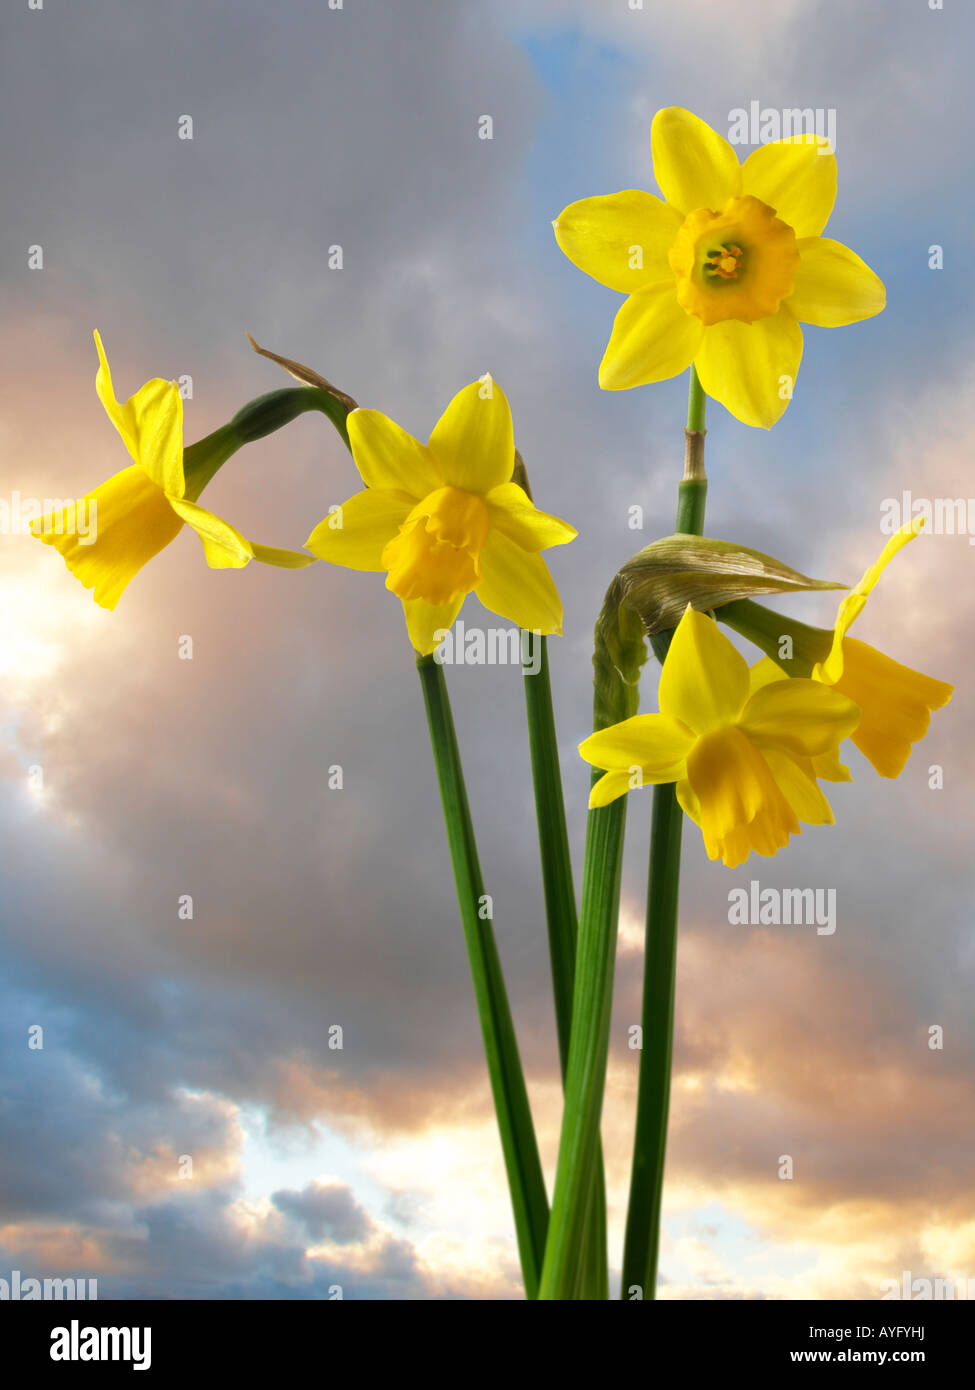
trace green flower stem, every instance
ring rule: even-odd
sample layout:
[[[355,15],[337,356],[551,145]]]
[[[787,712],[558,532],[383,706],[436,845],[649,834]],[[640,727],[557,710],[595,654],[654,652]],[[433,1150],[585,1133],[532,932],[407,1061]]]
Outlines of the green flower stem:
[[[673,782],[653,788],[642,1014],[642,1048],[640,1056],[635,1140],[624,1247],[621,1298],[653,1299],[655,1295],[672,1060],[682,817]]]
[[[608,806],[589,811],[568,1064],[566,1075],[564,1110],[552,1211],[539,1297],[550,1301],[575,1298],[578,1274],[585,1252],[592,1191],[599,1159],[599,1126],[605,1082],[617,930],[626,800],[621,798]],[[593,773],[593,783],[602,774]]]
[[[672,1064],[681,845],[683,817],[673,782],[653,787],[642,1014],[642,1048],[640,1056],[634,1151],[625,1237],[621,1297],[651,1299],[655,1297]],[[676,531],[698,535],[703,532],[707,485],[703,456],[705,397],[692,365],[686,436],[685,476],[679,485]],[[666,658],[672,633],[651,640],[661,664]]]
[[[183,449],[183,460],[187,499],[195,501],[225,462],[241,447],[271,434],[307,411],[318,410],[329,418],[348,448],[349,440],[346,419],[349,408],[337,396],[317,387],[296,387],[272,391],[250,401],[228,423]]]
[[[577,913],[553,708],[547,642],[546,637],[523,633],[523,641],[538,643],[538,668],[533,672],[526,663],[523,668],[528,732],[545,901],[559,1049],[563,1077],[568,1059],[577,932]]]
[[[831,650],[833,639],[832,631],[810,626],[750,600],[737,600],[719,608],[715,613],[718,618],[758,647],[778,664],[791,677],[809,677],[817,663],[825,660]],[[783,655],[782,636],[791,638],[791,656]]]
[[[537,670],[524,665],[526,710],[547,922],[561,1071],[564,1083],[569,1056],[578,923],[552,699],[547,639],[543,636],[523,634],[523,641],[537,641],[539,654]],[[583,1299],[604,1300],[608,1298],[605,1190],[601,1147],[593,1179],[583,1261],[577,1280],[577,1291]]]
[[[491,921],[483,917],[484,890],[460,758],[443,669],[431,655],[416,658],[425,703],[461,917],[468,953],[511,1196],[526,1294],[529,1300],[537,1296],[548,1221],[548,1206],[542,1170],[515,1033]]]

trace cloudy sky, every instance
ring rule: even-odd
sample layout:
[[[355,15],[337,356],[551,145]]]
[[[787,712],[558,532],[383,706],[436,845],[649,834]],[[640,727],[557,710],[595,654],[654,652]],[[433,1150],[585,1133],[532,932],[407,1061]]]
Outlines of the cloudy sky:
[[[619,298],[578,273],[555,247],[549,222],[572,199],[652,184],[648,125],[658,107],[683,104],[723,130],[738,106],[835,110],[840,193],[829,231],[868,259],[889,287],[885,314],[848,330],[809,330],[795,401],[770,434],[710,407],[708,533],[766,549],[808,573],[852,583],[880,549],[884,498],[968,497],[974,440],[969,59],[975,26],[959,0],[806,0],[627,4],[625,0],[288,0],[204,5],[188,0],[50,0],[6,7],[0,64],[3,364],[0,499],[80,496],[127,461],[93,391],[97,326],[123,398],[152,376],[192,376],[186,438],[199,438],[284,377],[248,348],[245,330],[425,437],[450,395],[487,370],[505,387],[538,503],[576,523],[581,537],[551,559],[566,605],[565,637],[552,643],[557,715],[578,868],[589,774],[573,750],[589,729],[591,627],[607,582],[631,552],[671,528],[687,382],[601,394],[595,375]],[[399,608],[378,577],[327,568],[210,572],[187,532],[136,579],[113,614],[98,609],[53,553],[8,527],[0,539],[0,1272],[97,1277],[101,1297],[282,1298],[514,1298],[520,1289],[512,1227],[417,682]],[[902,1273],[975,1277],[972,978],[973,558],[968,535],[924,536],[897,559],[857,634],[959,689],[897,783],[883,782],[851,751],[855,784],[834,789],[837,827],[806,833],[779,856],[730,871],[707,862],[698,835],[685,835],[676,1061],[661,1271],[664,1298],[872,1298]],[[561,1108],[519,671],[494,667],[448,672],[479,838],[549,1180]],[[357,485],[348,455],[323,417],[307,416],[233,458],[204,499],[262,542],[294,546]],[[649,795],[632,797],[604,1136],[617,1276],[636,1083],[626,1028],[638,1018]],[[751,882],[836,889],[837,929],[729,926],[727,893]],[[831,623],[834,600],[811,594],[788,605],[804,621]],[[631,506],[644,507],[644,532],[627,527]]]

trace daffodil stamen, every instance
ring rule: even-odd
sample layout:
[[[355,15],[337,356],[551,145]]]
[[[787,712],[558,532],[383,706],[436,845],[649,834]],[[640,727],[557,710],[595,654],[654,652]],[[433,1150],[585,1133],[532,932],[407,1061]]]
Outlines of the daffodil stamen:
[[[737,279],[743,256],[743,250],[736,245],[718,247],[710,251],[704,267],[705,274],[716,275],[724,279]]]

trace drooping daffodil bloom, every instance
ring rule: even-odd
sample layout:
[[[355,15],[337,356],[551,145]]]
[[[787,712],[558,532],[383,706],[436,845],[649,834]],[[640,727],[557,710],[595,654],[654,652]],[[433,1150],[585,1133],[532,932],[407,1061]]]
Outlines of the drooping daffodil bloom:
[[[813,668],[812,678],[826,684],[853,700],[861,709],[861,719],[851,740],[881,776],[895,779],[904,769],[913,747],[929,730],[931,713],[949,703],[954,687],[900,663],[862,641],[846,636],[850,627],[863,610],[868,598],[891,559],[922,530],[923,518],[906,524],[888,540],[877,560],[869,567],[855,589],[840,602],[828,656]]]
[[[402,601],[410,641],[420,654],[431,654],[455,619],[467,595],[474,592],[486,608],[523,628],[546,634],[561,632],[562,603],[540,550],[571,541],[577,532],[565,522],[536,508],[523,488],[512,480],[515,462],[512,417],[502,388],[488,376],[465,387],[451,400],[425,446],[379,410],[357,408],[346,417],[352,454],[366,488],[325,517],[305,543],[318,558],[354,569],[386,573],[386,587]]]
[[[832,748],[823,753],[806,757],[796,757],[794,761],[797,768],[818,791],[818,780],[833,782],[848,782],[853,780],[852,774],[847,766],[841,762],[838,748]],[[781,681],[786,673],[771,659],[766,657],[761,659],[750,668],[750,693],[754,693],[764,686]],[[809,807],[820,804],[813,789],[804,788],[809,798]],[[807,815],[801,814],[799,818],[811,824],[824,823],[817,820],[810,820]],[[851,737],[856,738],[856,730]]]
[[[553,225],[559,246],[573,263],[602,284],[629,296],[618,312],[598,377],[603,389],[619,390],[671,378],[694,363],[703,389],[747,425],[770,428],[787,408],[803,351],[802,323],[829,327],[850,324],[881,312],[886,292],[878,277],[850,248],[823,236],[836,197],[836,160],[829,142],[813,133],[763,145],[740,163],[733,145],[694,114],[674,106],[656,113],[651,130],[652,166],[664,199],[637,189],[569,204]]]
[[[211,568],[241,568],[254,559],[283,568],[300,568],[315,561],[308,553],[263,546],[249,541],[227,521],[196,503],[208,477],[189,478],[184,475],[182,400],[177,382],[153,378],[121,405],[115,397],[110,370],[98,331],[94,335],[100,363],[95,382],[97,394],[128,450],[132,463],[66,509],[45,513],[31,523],[31,534],[60,552],[69,571],[92,593],[96,604],[114,610],[124,589],[143,566],[173,540],[186,523],[199,534],[207,563]]]
[[[807,768],[808,759],[834,751],[856,726],[860,711],[851,700],[817,681],[784,678],[752,690],[748,664],[712,619],[688,606],[675,632],[658,684],[659,713],[637,715],[591,735],[578,748],[583,759],[607,772],[591,789],[590,807],[603,807],[636,786],[674,782],[680,807],[701,827],[707,854],[733,868],[746,860],[751,851],[771,857],[800,831],[800,819],[811,824],[833,823],[832,811]]]

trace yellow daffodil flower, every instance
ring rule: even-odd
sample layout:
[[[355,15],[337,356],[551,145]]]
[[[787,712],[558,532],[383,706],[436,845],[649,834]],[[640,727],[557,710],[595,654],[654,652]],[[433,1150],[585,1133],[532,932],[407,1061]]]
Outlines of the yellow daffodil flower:
[[[366,487],[321,521],[305,544],[319,558],[354,569],[386,573],[386,587],[402,601],[409,637],[416,651],[429,655],[454,621],[468,593],[474,592],[487,609],[524,628],[548,634],[561,632],[562,604],[540,550],[571,541],[578,533],[562,520],[536,509],[521,486],[512,481],[515,459],[512,418],[504,392],[490,379],[470,383],[451,400],[425,446],[380,411],[357,408],[346,417],[352,454]]]
[[[559,246],[573,263],[602,284],[629,295],[618,312],[598,377],[603,389],[620,390],[673,377],[694,363],[703,389],[747,425],[770,428],[786,409],[803,355],[802,323],[839,327],[873,316],[885,307],[885,285],[851,249],[822,235],[836,199],[836,160],[828,141],[811,134],[760,146],[741,165],[731,144],[694,114],[675,106],[658,112],[651,126],[653,168],[664,200],[638,189],[569,204],[553,225]]]
[[[895,779],[903,770],[911,754],[913,744],[921,740],[929,730],[931,713],[949,703],[954,687],[897,662],[866,643],[847,636],[849,628],[863,610],[870,595],[891,559],[923,529],[923,517],[906,524],[887,541],[880,555],[853,590],[841,601],[832,633],[816,629],[811,632],[827,651],[812,667],[812,678],[851,698],[861,709],[861,720],[850,739],[881,776]],[[824,780],[853,780],[848,770],[832,756],[812,759],[815,775]],[[753,668],[754,683],[780,680],[784,671],[768,656]],[[788,620],[782,620],[783,633],[789,632]]]
[[[590,807],[603,807],[634,786],[674,782],[681,807],[701,827],[708,856],[735,868],[753,851],[771,857],[800,831],[800,819],[812,824],[833,823],[831,809],[808,771],[807,760],[834,751],[856,726],[860,712],[852,701],[816,681],[783,678],[752,689],[747,663],[713,620],[688,606],[677,628],[661,674],[658,693],[659,713],[638,715],[591,735],[579,747],[582,758],[607,773],[591,788]]]
[[[840,760],[838,748],[833,748],[824,753],[808,757],[796,757],[794,761],[796,766],[813,787],[803,789],[809,798],[808,805],[810,809],[821,804],[818,799],[823,794],[818,791],[818,780],[833,782],[848,782],[853,780],[852,773]],[[750,668],[750,692],[753,694],[762,687],[782,680],[786,673],[770,658],[764,657]],[[800,814],[800,818],[810,824],[824,823]]]
[[[181,396],[176,382],[153,378],[122,405],[115,398],[110,370],[99,334],[94,335],[100,363],[95,383],[98,396],[134,462],[78,501],[59,511],[46,513],[31,523],[31,534],[60,552],[69,571],[92,593],[96,604],[113,610],[125,588],[141,568],[174,539],[186,522],[199,534],[208,565],[213,568],[242,568],[253,559],[285,568],[300,568],[315,561],[310,554],[252,544],[228,522],[197,504],[203,483],[196,486],[184,476]]]
[[[882,777],[895,778],[904,769],[914,744],[927,734],[932,712],[945,706],[952,697],[954,686],[907,667],[865,643],[846,635],[890,560],[921,532],[923,520],[919,519],[895,532],[854,590],[840,602],[829,655],[813,669],[813,678],[848,696],[862,708],[862,718],[851,740]]]

